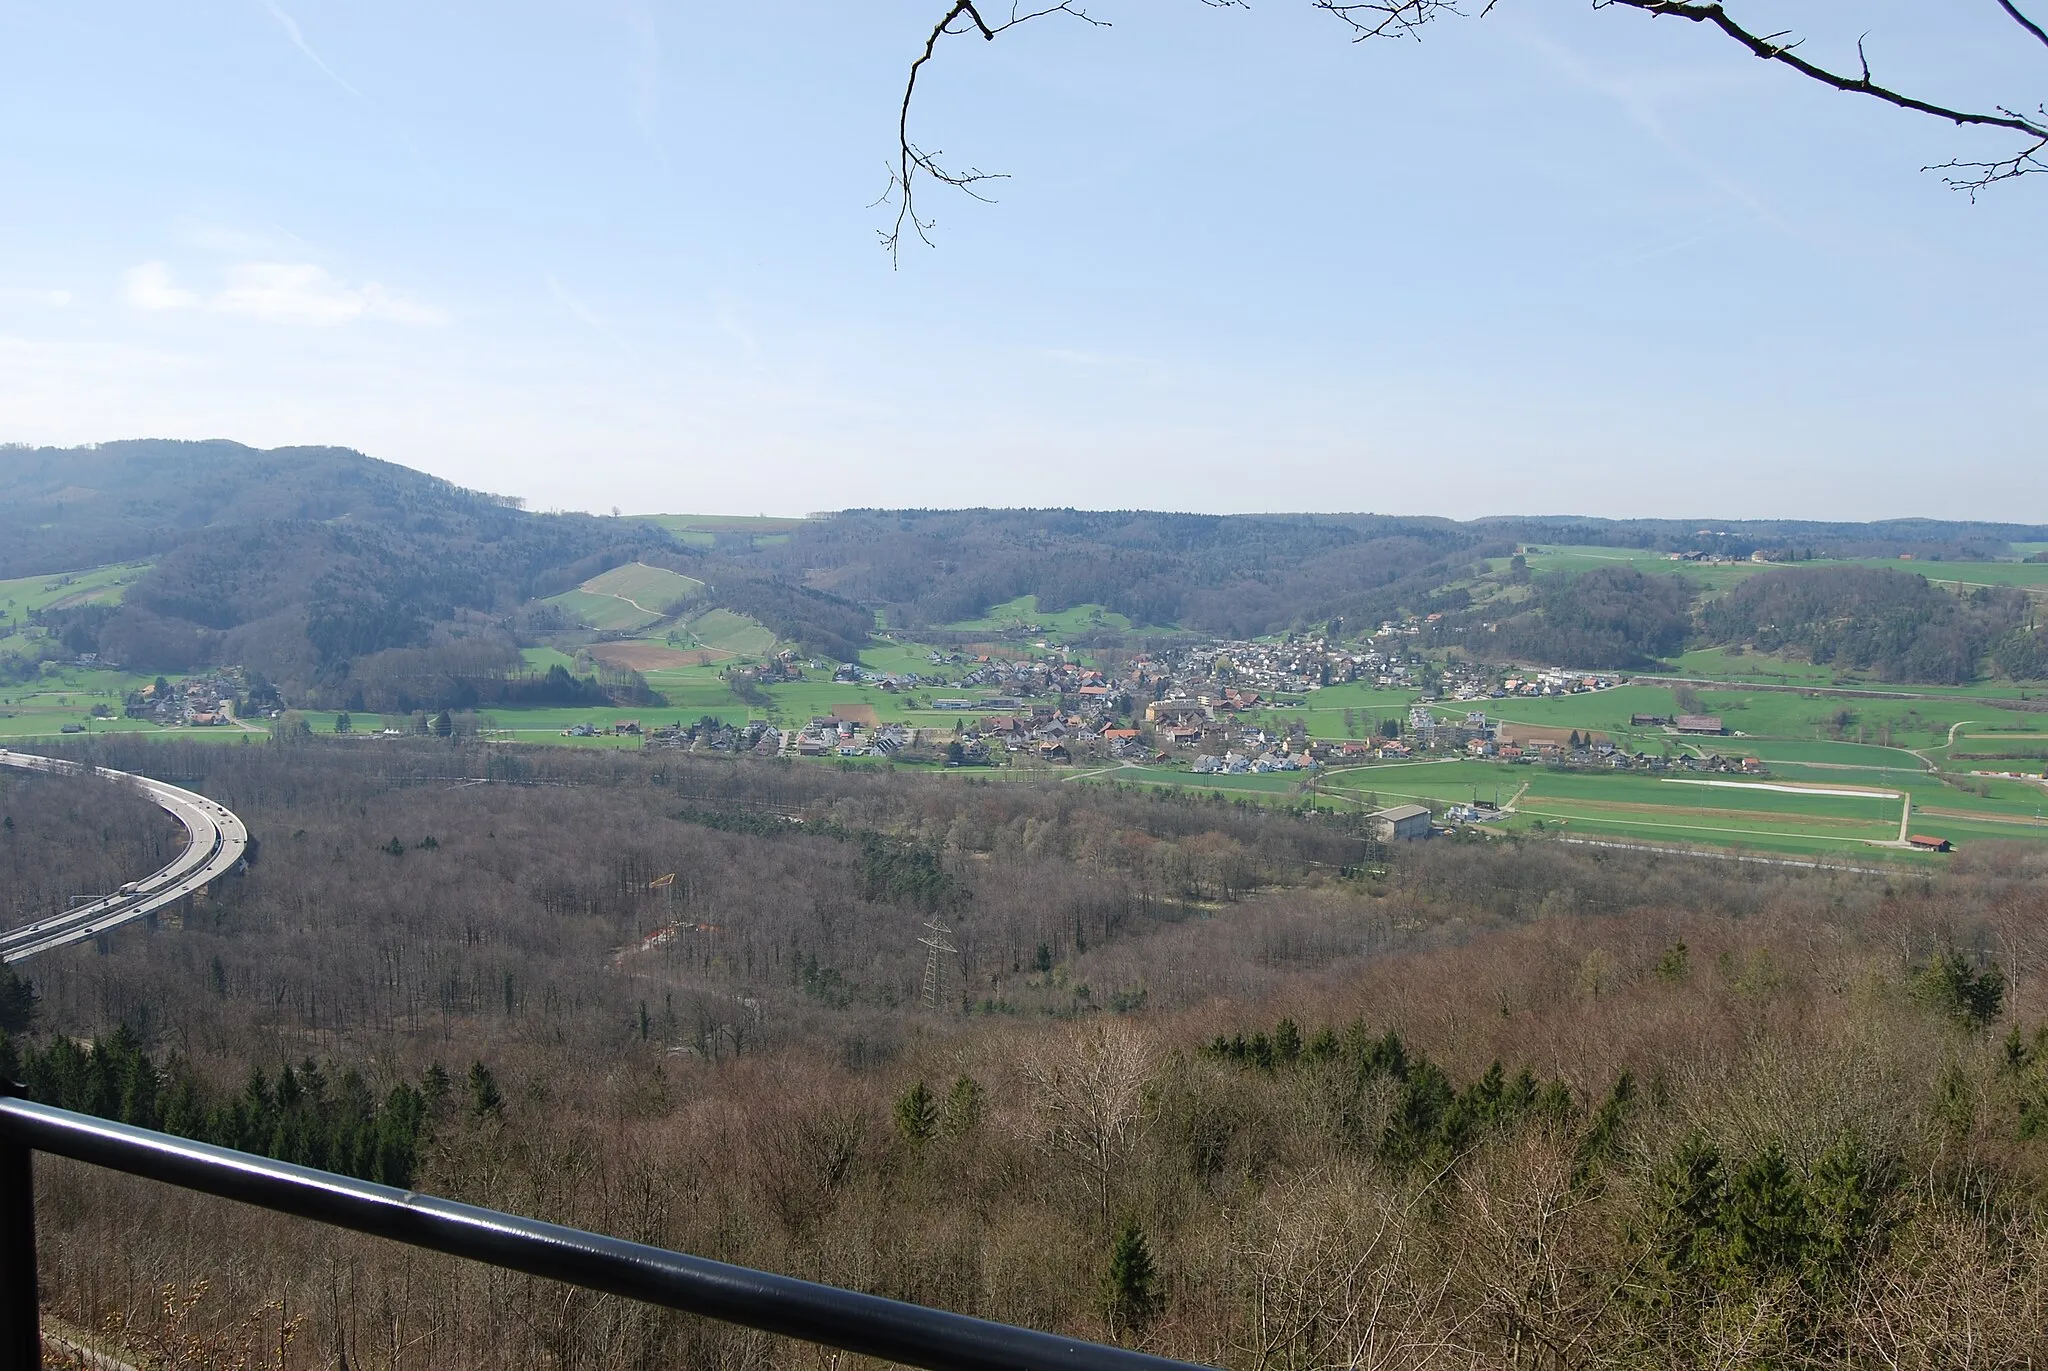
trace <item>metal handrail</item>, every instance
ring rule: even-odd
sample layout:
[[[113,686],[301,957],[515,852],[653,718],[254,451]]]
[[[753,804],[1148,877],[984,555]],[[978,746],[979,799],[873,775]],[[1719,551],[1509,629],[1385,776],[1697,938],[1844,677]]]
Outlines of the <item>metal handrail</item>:
[[[235,1151],[16,1098],[0,1098],[0,1371],[40,1367],[39,1316],[35,1280],[32,1152],[44,1152],[319,1222],[594,1290],[934,1371],[1198,1371],[1192,1364],[980,1319],[691,1256]]]

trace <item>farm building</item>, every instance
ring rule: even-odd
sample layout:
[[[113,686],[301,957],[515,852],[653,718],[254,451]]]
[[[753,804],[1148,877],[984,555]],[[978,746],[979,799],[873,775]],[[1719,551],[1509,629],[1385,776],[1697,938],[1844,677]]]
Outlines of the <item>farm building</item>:
[[[1377,836],[1383,840],[1427,839],[1431,830],[1431,814],[1426,805],[1409,804],[1380,810],[1371,816]]]
[[[1915,834],[1908,838],[1909,845],[1917,849],[1936,852],[1950,852],[1953,848],[1951,841],[1944,838]]]
[[[1692,734],[1707,734],[1718,735],[1725,734],[1726,730],[1721,717],[1712,715],[1679,715],[1675,722],[1675,727],[1678,732]]]

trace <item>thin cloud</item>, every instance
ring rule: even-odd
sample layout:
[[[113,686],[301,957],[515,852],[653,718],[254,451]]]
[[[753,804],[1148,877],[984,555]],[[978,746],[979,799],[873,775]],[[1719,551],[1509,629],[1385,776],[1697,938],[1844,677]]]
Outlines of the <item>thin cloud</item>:
[[[643,5],[635,5],[626,12],[625,19],[632,38],[632,49],[626,64],[626,79],[633,96],[633,108],[636,124],[643,137],[653,139],[656,129],[660,105],[660,74],[663,51],[659,32],[653,14]]]
[[[192,307],[199,303],[199,298],[194,292],[177,287],[172,281],[168,265],[160,261],[141,263],[126,274],[124,296],[133,307],[147,311],[158,312]]]
[[[1570,49],[1543,34],[1517,24],[1504,22],[1500,29],[1538,56],[1552,72],[1580,90],[1614,101],[1637,129],[1720,193],[1749,211],[1755,218],[1782,233],[1794,236],[1794,230],[1760,194],[1734,175],[1691,149],[1668,126],[1656,101],[1674,94],[1719,89],[1726,84],[1722,77],[1696,74],[1660,72],[1655,80],[1609,78],[1599,74]]]
[[[344,90],[359,100],[368,101],[359,90],[333,70],[307,42],[296,21],[272,0],[260,0],[261,4],[285,30],[294,45],[324,74]]]
[[[549,272],[544,279],[552,298],[582,323],[614,344],[636,362],[640,361],[639,352],[600,315],[564,286],[553,274]]]
[[[277,322],[298,323],[324,327],[367,318],[417,326],[445,323],[445,314],[375,282],[350,287],[315,264],[249,263],[229,268],[227,286],[208,303],[215,311]]]
[[[329,327],[366,319],[416,326],[445,324],[446,313],[374,281],[355,286],[340,280],[319,265],[307,263],[251,262],[226,268],[223,288],[207,296],[176,285],[165,262],[148,262],[131,269],[126,278],[126,300],[136,308],[154,312],[191,309],[276,323]]]

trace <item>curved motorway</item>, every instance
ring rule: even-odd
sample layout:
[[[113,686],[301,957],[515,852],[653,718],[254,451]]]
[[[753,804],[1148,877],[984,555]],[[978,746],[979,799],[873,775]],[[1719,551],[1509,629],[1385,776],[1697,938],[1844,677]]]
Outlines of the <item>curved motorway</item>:
[[[200,889],[242,862],[249,842],[246,826],[233,813],[203,795],[142,776],[97,768],[98,775],[131,780],[184,826],[189,842],[166,867],[111,894],[33,923],[0,933],[0,962],[11,963],[52,949],[83,941],[163,908]],[[0,765],[50,772],[76,772],[82,764],[0,748]]]

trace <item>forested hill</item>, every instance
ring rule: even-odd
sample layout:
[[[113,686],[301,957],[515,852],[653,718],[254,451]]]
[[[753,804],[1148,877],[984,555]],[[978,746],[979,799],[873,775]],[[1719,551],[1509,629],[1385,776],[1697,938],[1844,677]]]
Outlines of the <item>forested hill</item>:
[[[1814,664],[1873,674],[1882,681],[1961,685],[1991,674],[2024,681],[2048,678],[2048,630],[2041,625],[2038,599],[2019,587],[1943,587],[1917,573],[1888,567],[1805,564],[1763,570],[1720,593],[1680,573],[1647,573],[1627,564],[1533,577],[1516,565],[1433,627],[1435,638],[1483,660],[1560,663],[1584,667],[1645,670],[1690,648],[1727,647],[1786,654]]]
[[[878,610],[892,629],[919,633],[978,620],[994,607],[1031,595],[1042,614],[1097,605],[1131,623],[1237,637],[1440,612],[1441,630],[1472,650],[1591,666],[1642,666],[1702,640],[1768,643],[1910,679],[1963,679],[1986,657],[2010,674],[2039,675],[2048,653],[2016,595],[1990,594],[1964,605],[1920,584],[1856,577],[1824,584],[1766,579],[1702,621],[1696,586],[1627,569],[1493,587],[1503,595],[1477,600],[1517,548],[1544,543],[1790,560],[1909,555],[1929,561],[2005,557],[2014,543],[2048,543],[2048,528],[1913,520],[1860,524],[1513,517],[1471,521],[1364,514],[1227,515],[1058,509],[854,510],[797,521],[770,534],[717,521],[685,538],[656,520],[526,512],[520,501],[468,489],[340,447],[254,449],[236,443],[139,440],[69,450],[0,445],[0,580],[147,562],[118,603],[84,603],[35,611],[66,649],[153,672],[238,662],[271,679],[292,700],[346,707],[372,680],[421,682],[421,698],[474,702],[474,684],[525,671],[519,648],[538,642],[522,608],[634,560],[704,581],[703,602],[748,616],[813,654],[848,660],[866,646]]]
[[[772,539],[740,533],[718,537],[718,556],[882,610],[893,627],[917,629],[975,619],[992,606],[1035,594],[1039,611],[1053,613],[1082,604],[1102,605],[1140,625],[1167,625],[1237,637],[1321,625],[1340,617],[1357,624],[1400,613],[1456,609],[1434,592],[1463,578],[1474,563],[1534,543],[1593,545],[1743,558],[1752,554],[1840,558],[1907,554],[1937,561],[2002,557],[2013,542],[2048,541],[2048,527],[1914,520],[1880,522],[1607,520],[1568,516],[1516,516],[1468,521],[1371,515],[1215,515],[1059,509],[855,510],[805,520]],[[1670,607],[1660,603],[1626,609],[1622,625],[1596,623],[1604,609],[1580,615],[1567,636],[1580,646],[1629,643],[1599,656],[1653,657],[1669,633]]]
[[[90,606],[71,612],[63,626],[69,646],[158,670],[183,670],[219,661],[248,663],[299,695],[344,681],[354,661],[379,652],[463,643],[462,655],[474,665],[518,657],[496,620],[533,597],[556,593],[611,565],[649,554],[687,563],[702,557],[643,524],[582,514],[528,514],[513,500],[466,490],[440,479],[341,448],[252,449],[235,443],[146,440],[75,449],[0,448],[0,579],[148,559],[153,563],[117,606]]]
[[[466,491],[435,477],[342,448],[308,447],[260,450],[225,441],[138,440],[75,448],[0,447],[0,579],[151,558],[220,528],[272,522],[335,521],[394,531],[487,531],[498,536],[519,519],[516,502]]]
[[[886,610],[890,625],[912,629],[976,618],[990,606],[1035,593],[1041,609],[1055,611],[1079,604],[1100,604],[1140,625],[1171,625],[1229,635],[1257,634],[1332,619],[1377,617],[1421,596],[1476,559],[1512,551],[1511,539],[1446,519],[1348,515],[1202,515],[1129,511],[975,510],[853,510],[799,524],[788,541],[733,555],[784,575],[805,577],[812,586]]]

